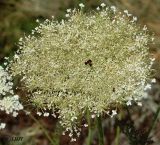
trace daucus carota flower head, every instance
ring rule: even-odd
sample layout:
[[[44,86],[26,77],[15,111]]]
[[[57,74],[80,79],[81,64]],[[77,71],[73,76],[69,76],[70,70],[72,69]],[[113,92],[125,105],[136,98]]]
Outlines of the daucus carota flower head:
[[[106,7],[104,3],[100,6],[98,12],[97,10],[90,13],[84,13],[82,3],[79,10],[67,10],[67,20],[63,20],[60,22],[53,20],[47,20],[39,25],[33,32],[37,34],[37,37],[33,36],[26,37],[19,42],[20,50],[11,64],[11,71],[14,76],[19,75],[23,76],[22,80],[31,95],[29,98],[33,104],[42,109],[58,110],[61,125],[66,128],[66,131],[70,130],[71,132],[70,136],[72,136],[72,129],[78,132],[76,126],[78,123],[80,118],[85,115],[87,109],[89,110],[92,116],[100,115],[113,107],[117,108],[121,104],[125,103],[132,100],[140,100],[143,95],[143,90],[146,79],[150,71],[150,65],[148,49],[148,45],[151,41],[151,37],[146,30],[141,29],[135,22],[138,18],[134,17],[130,17],[129,13],[120,13],[114,6]],[[112,111],[112,116],[116,114],[116,110]]]

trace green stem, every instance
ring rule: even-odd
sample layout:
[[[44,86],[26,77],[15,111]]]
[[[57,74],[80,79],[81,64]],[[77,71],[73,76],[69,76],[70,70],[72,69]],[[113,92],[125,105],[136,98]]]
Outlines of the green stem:
[[[53,145],[54,145],[54,143],[52,139],[46,130],[43,126],[33,115],[29,114],[29,115],[40,127],[43,131],[46,136],[51,143]]]
[[[120,137],[120,128],[117,124],[116,133],[116,138],[115,145],[119,145]],[[119,117],[118,116],[119,120],[121,120],[121,113],[123,112],[120,112]]]
[[[102,125],[102,121],[101,116],[99,117],[97,117],[97,125],[99,138],[99,145],[104,145],[104,137]]]
[[[149,127],[148,133],[146,137],[146,143],[151,132],[155,126],[160,112],[160,106],[159,106],[154,116],[154,118],[150,128]],[[145,145],[147,143],[143,144]]]
[[[90,113],[88,109],[87,112],[87,116],[88,128],[88,132],[87,145],[91,145],[91,139],[92,135],[91,122]]]
[[[115,145],[119,145],[120,133],[120,128],[121,127],[117,126],[116,131],[116,140]]]

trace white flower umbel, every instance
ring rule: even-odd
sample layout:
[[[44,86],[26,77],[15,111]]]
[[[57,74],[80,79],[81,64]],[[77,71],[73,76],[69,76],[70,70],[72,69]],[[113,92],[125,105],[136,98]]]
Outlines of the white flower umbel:
[[[52,110],[59,110],[55,113],[60,120],[60,123],[66,130],[71,132],[70,136],[75,133],[79,133],[80,119],[86,115],[86,110],[89,110],[91,118],[97,117],[115,108],[112,112],[111,116],[117,115],[116,111],[120,105],[132,105],[129,100],[141,102],[140,101],[144,95],[144,87],[149,74],[150,74],[149,44],[151,43],[152,36],[149,35],[147,31],[140,28],[136,23],[137,17],[132,18],[127,16],[128,12],[122,13],[114,6],[108,7],[103,4],[93,13],[84,13],[82,9],[68,11],[69,17],[62,22],[54,20],[47,20],[34,30],[40,37],[30,36],[23,38],[19,45],[21,51],[10,65],[11,72],[14,76],[19,75],[24,75],[22,80],[27,90],[33,96],[28,98],[37,108],[43,110],[47,109]],[[83,4],[78,5],[83,8]],[[151,88],[148,85],[146,89]],[[43,115],[48,117],[48,114]]]
[[[3,67],[0,66],[0,111],[4,111],[7,114],[12,114],[13,117],[16,117],[18,115],[18,111],[23,109],[23,108],[22,104],[19,101],[19,97],[18,95],[14,95],[13,92],[12,88],[13,84],[11,81],[12,81],[12,79]],[[5,126],[5,124],[3,123],[1,123],[0,127],[2,130]]]
[[[13,83],[10,81],[12,80],[10,76],[8,74],[3,68],[3,67],[0,66],[0,96],[5,95],[6,95],[6,93],[14,94],[13,93],[12,87]]]
[[[0,110],[4,111],[8,114],[14,113],[18,111],[23,109],[23,107],[21,103],[20,105],[19,98],[18,99],[17,95],[13,95],[15,96],[9,96],[5,97],[1,100],[0,101]]]
[[[42,115],[42,112],[37,112],[37,115],[40,116]]]
[[[48,117],[49,115],[48,111],[47,113],[46,111],[43,115],[44,117]]]

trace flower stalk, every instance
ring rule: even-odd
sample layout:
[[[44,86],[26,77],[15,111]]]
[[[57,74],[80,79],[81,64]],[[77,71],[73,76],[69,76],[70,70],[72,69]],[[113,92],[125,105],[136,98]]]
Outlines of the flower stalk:
[[[157,109],[156,113],[155,113],[153,121],[150,127],[146,136],[146,139],[144,145],[146,145],[147,142],[150,135],[150,134],[155,126],[160,112],[160,105]]]
[[[102,123],[102,119],[100,115],[98,118],[97,116],[97,125],[99,138],[99,145],[104,145],[104,137]]]
[[[55,145],[53,141],[51,136],[50,136],[48,132],[40,122],[31,114],[29,114],[30,118],[34,120],[37,124],[38,126],[39,124],[39,126],[43,131],[48,140],[50,141],[51,145]]]
[[[88,132],[87,145],[91,145],[92,141],[92,135],[91,122],[90,113],[88,109],[87,112],[87,116],[88,128]]]
[[[120,128],[121,127],[117,126],[116,131],[116,140],[115,145],[119,145],[120,135]]]

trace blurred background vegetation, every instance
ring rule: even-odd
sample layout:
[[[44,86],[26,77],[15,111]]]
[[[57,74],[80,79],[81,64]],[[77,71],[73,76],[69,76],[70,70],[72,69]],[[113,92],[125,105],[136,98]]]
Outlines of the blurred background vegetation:
[[[157,71],[156,76],[159,80],[160,76],[160,22],[160,0],[0,0],[0,63],[3,63],[5,57],[7,56],[12,57],[16,49],[17,51],[17,43],[19,38],[24,36],[30,34],[32,29],[37,26],[36,19],[38,19],[41,21],[45,20],[46,18],[50,19],[52,15],[59,20],[65,16],[66,9],[76,7],[82,2],[86,5],[86,9],[94,9],[103,2],[109,5],[114,5],[123,10],[127,9],[129,12],[138,17],[138,24],[142,26],[146,24],[151,32],[155,33],[155,45],[151,47],[151,51],[156,59],[155,67]],[[10,127],[1,134],[0,135],[0,145],[6,145],[5,141],[1,141],[2,135],[8,135],[12,134],[21,136],[25,136],[22,142],[12,142],[11,145],[49,145],[48,141],[45,139],[44,131],[40,129],[39,124],[33,123],[35,118],[29,118],[22,114],[20,118],[15,121],[10,118],[6,118],[5,121],[10,123]],[[59,134],[58,132],[53,132],[55,129],[55,121],[53,118],[47,119],[38,118],[39,122],[44,125],[46,129],[50,131],[51,135],[54,139],[55,145],[59,145],[59,140],[57,139]],[[109,130],[105,133],[109,135],[108,138],[107,145],[112,145],[111,141],[113,138],[113,132],[111,127],[109,124]],[[68,138],[64,137],[60,140],[60,144],[65,145],[71,144]],[[81,145],[87,133],[82,133],[82,136],[76,144]],[[154,113],[155,109],[153,106],[157,106],[152,99],[149,106],[151,106]],[[145,120],[144,118],[150,114],[148,113],[141,115],[141,119]],[[157,84],[155,88],[159,88],[156,90],[160,90],[160,86]],[[159,141],[154,145],[160,145]],[[125,142],[119,145],[125,145]],[[160,134],[158,131],[158,135],[160,138]],[[156,92],[150,92],[154,94]],[[160,128],[160,122],[159,124],[159,130]],[[4,116],[0,114],[1,117]],[[109,122],[104,122],[107,124]],[[96,140],[94,144],[96,145]]]

